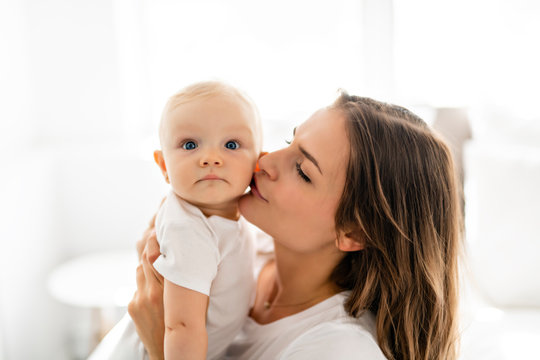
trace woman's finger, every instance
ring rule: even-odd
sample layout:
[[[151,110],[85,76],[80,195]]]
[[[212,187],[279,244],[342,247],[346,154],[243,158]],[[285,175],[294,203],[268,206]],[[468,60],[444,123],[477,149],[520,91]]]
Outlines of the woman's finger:
[[[145,290],[147,293],[146,295],[152,304],[162,304],[163,298],[163,279],[160,274],[156,271],[146,257],[143,257],[142,261],[142,265],[144,276],[144,280]]]
[[[149,238],[154,231],[154,226],[152,225],[152,226],[147,228],[143,233],[141,239],[137,241],[136,246],[137,251],[140,261],[140,259],[145,248]]]
[[[139,264],[136,269],[136,279],[137,291],[139,292],[144,291],[144,290],[146,286],[146,278],[142,264]]]
[[[136,243],[136,250],[138,255],[139,261],[140,261],[144,248],[145,248],[148,237],[147,230],[143,233],[143,235]]]
[[[148,228],[144,231],[142,238],[136,242],[136,248],[139,259],[140,260],[143,251],[146,245],[148,239],[152,232],[154,231],[155,227],[155,223],[157,215],[157,211],[152,217],[149,222],[148,224]],[[166,198],[164,197],[161,201],[158,210],[163,204]]]
[[[157,236],[155,231],[152,231],[148,237],[144,251],[145,251],[147,259],[151,264],[153,264],[160,254],[160,250],[158,241],[157,240]]]
[[[143,251],[143,256],[141,260],[141,263],[145,279],[145,282],[147,286],[156,280],[158,283],[162,283],[162,276],[154,269],[153,264],[149,261],[149,257],[146,253],[146,248],[144,252]]]

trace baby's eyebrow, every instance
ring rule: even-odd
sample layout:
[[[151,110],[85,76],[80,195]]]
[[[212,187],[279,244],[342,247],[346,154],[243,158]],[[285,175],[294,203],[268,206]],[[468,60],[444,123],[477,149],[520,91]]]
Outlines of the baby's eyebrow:
[[[248,134],[252,134],[253,132],[250,128],[242,126],[234,126],[226,129],[227,132],[233,133]]]

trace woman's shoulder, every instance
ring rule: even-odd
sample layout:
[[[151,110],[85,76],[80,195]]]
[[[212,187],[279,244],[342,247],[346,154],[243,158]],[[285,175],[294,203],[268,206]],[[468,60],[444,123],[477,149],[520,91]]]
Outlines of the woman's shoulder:
[[[379,347],[376,339],[375,322],[374,317],[370,312],[366,312],[358,318],[351,317],[343,311],[344,316],[338,316],[333,319],[322,322],[305,332],[292,342],[282,354],[281,359],[295,359],[299,360],[308,359],[364,359],[382,360],[386,359]]]

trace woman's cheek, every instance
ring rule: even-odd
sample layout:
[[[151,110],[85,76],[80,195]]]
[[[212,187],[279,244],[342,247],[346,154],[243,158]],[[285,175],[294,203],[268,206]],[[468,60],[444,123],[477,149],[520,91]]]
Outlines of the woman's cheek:
[[[276,189],[275,193],[278,197],[280,205],[279,207],[282,211],[286,212],[290,212],[296,215],[300,214],[305,210],[307,201],[306,197],[295,187],[291,186],[283,186],[283,187]]]

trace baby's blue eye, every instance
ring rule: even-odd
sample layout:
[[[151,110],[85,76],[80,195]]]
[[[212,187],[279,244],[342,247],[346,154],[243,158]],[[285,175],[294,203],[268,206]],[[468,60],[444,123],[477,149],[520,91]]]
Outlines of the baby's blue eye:
[[[197,144],[193,141],[187,141],[182,145],[183,149],[188,150],[194,150],[197,146]]]
[[[229,149],[233,150],[238,149],[240,145],[235,141],[228,141],[225,145],[226,148]]]

